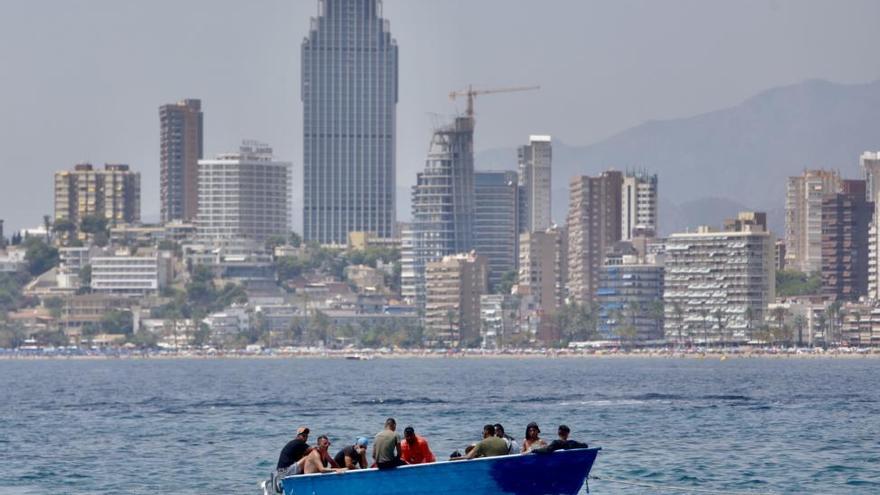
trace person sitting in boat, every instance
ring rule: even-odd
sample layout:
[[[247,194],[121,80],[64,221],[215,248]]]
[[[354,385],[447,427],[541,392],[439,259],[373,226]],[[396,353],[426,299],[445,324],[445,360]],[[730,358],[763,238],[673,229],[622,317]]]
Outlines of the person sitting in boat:
[[[532,452],[541,453],[550,453],[559,450],[566,450],[584,448],[588,448],[588,444],[569,439],[570,429],[568,426],[563,424],[558,427],[558,439],[552,441],[548,446],[531,450]]]
[[[367,449],[368,441],[367,437],[359,437],[354,445],[350,445],[340,450],[336,455],[334,459],[336,463],[339,467],[344,467],[348,469],[365,469],[367,465],[366,453]]]
[[[328,437],[325,434],[317,438],[317,445],[302,459],[298,463],[298,474],[304,474],[327,473],[331,472],[344,471],[346,468],[339,468],[330,456],[328,452],[331,444]]]
[[[494,425],[488,424],[483,427],[483,439],[474,446],[474,448],[467,452],[465,456],[453,460],[465,460],[483,457],[490,457],[508,455],[508,447],[506,443],[503,439],[496,436]]]
[[[546,447],[547,443],[539,437],[540,430],[536,422],[532,422],[527,425],[524,441],[522,446],[521,453],[526,453],[530,452],[534,449]]]
[[[401,457],[407,464],[413,464],[432,463],[436,461],[435,456],[431,450],[426,439],[416,435],[412,426],[407,426],[404,431],[404,440],[401,444]]]
[[[401,451],[400,438],[396,431],[396,420],[393,418],[388,418],[385,423],[384,429],[375,436],[373,448],[373,459],[379,469],[387,469],[407,464],[401,458]]]
[[[287,443],[282,450],[276,467],[276,471],[281,474],[289,470],[289,468],[304,457],[310,447],[307,442],[310,431],[308,427],[298,427],[296,437]]]
[[[496,436],[503,439],[507,443],[508,447],[508,455],[519,453],[516,443],[515,439],[509,435],[505,434],[504,426],[499,423],[494,424]]]

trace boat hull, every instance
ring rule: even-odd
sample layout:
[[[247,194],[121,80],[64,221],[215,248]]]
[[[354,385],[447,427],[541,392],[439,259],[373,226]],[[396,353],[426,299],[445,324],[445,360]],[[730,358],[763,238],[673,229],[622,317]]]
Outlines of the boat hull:
[[[334,495],[352,493],[395,495],[423,495],[445,493],[539,495],[574,495],[578,493],[590,471],[599,448],[568,450],[545,454],[530,454],[484,458],[467,461],[444,462],[404,466],[387,470],[368,469],[331,474],[300,475],[287,477],[282,480],[285,495]]]

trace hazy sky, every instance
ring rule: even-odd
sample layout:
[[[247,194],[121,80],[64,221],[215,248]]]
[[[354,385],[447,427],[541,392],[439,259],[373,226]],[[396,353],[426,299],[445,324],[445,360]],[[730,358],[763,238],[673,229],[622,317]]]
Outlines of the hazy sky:
[[[398,188],[408,187],[423,164],[434,113],[449,115],[463,104],[449,102],[448,91],[473,83],[481,87],[541,84],[541,92],[487,96],[477,101],[477,149],[515,146],[534,133],[548,133],[569,144],[589,144],[645,120],[681,117],[729,106],[767,88],[817,77],[843,83],[864,82],[880,78],[877,38],[880,1],[794,1],[458,0],[385,0],[384,13],[400,46],[400,99],[398,107]],[[204,100],[207,155],[236,149],[242,138],[258,138],[273,145],[279,158],[294,162],[297,177],[301,175],[300,45],[317,10],[316,0],[1,0],[0,27],[0,218],[6,219],[8,229],[40,224],[43,213],[52,213],[52,173],[81,161],[129,163],[142,173],[143,215],[147,221],[158,218],[158,106],[190,96]],[[295,182],[295,206],[300,206],[301,187]],[[295,227],[302,225],[299,207],[294,211]]]

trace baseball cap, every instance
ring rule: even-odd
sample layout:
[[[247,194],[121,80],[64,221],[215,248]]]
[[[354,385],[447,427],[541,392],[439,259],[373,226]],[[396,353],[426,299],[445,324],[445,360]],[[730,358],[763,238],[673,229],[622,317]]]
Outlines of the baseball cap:
[[[298,428],[297,429],[297,435],[303,435],[301,434],[307,435],[311,432],[310,431],[308,427],[300,427]]]
[[[365,437],[359,437],[356,442],[356,445],[365,446],[369,445],[368,444],[368,439]]]

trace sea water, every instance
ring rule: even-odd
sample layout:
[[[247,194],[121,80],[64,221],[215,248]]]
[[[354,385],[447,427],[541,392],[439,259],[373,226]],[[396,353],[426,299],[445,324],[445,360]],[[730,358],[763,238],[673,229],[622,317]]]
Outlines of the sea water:
[[[700,489],[765,493],[880,493],[880,359],[666,359],[662,358],[396,359],[355,360],[295,358],[283,359],[0,360],[0,493],[256,493],[257,482],[274,468],[279,451],[298,426],[308,426],[313,434],[329,434],[332,454],[360,436],[373,437],[388,416],[396,417],[400,429],[410,424],[427,439],[439,460],[479,439],[483,424],[500,422],[520,442],[527,422],[537,421],[545,439],[553,439],[558,424],[570,425],[573,438],[603,448],[592,472],[601,478],[627,480],[661,488],[633,487],[599,479],[589,482],[592,493],[666,493],[662,488],[688,486]]]

